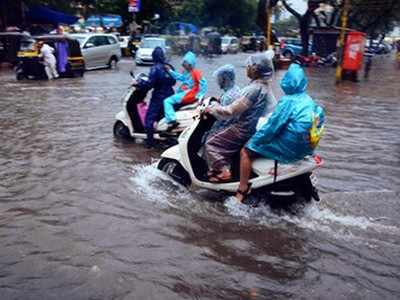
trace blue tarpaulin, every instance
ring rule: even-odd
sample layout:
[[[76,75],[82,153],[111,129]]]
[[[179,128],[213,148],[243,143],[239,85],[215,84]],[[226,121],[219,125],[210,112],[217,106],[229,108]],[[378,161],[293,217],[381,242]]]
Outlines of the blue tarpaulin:
[[[176,30],[180,31],[182,30],[186,32],[192,33],[196,33],[198,32],[198,28],[194,25],[190,23],[176,22],[171,22],[167,27],[167,31],[176,31]]]
[[[35,5],[31,5],[27,13],[27,17],[31,23],[46,24],[52,24],[56,25],[63,24],[72,24],[76,23],[79,18],[75,16],[70,15],[57,11],[51,9],[43,6]]]
[[[93,15],[88,18],[85,23],[87,27],[88,26],[97,27],[101,26],[108,27],[120,27],[123,25],[121,16],[117,15]]]

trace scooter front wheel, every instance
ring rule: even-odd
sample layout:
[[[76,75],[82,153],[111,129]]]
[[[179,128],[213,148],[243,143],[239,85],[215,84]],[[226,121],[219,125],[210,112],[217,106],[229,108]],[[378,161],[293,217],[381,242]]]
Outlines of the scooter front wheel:
[[[16,78],[18,81],[26,79],[26,77],[24,73],[22,72],[17,72],[16,74]]]
[[[129,131],[129,128],[122,123],[124,122],[118,121],[114,124],[113,132],[115,137],[124,139],[131,138]]]
[[[190,177],[188,173],[182,166],[178,161],[171,159],[166,158],[162,158],[158,164],[157,168],[165,173],[169,176],[175,181],[184,186],[190,186],[191,182],[191,181]]]

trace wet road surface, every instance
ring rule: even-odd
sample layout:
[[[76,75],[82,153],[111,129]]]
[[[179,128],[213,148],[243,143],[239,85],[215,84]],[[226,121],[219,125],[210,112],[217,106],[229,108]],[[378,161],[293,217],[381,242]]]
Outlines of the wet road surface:
[[[237,205],[229,196],[202,192],[192,193],[178,186],[154,168],[159,152],[146,149],[141,145],[114,140],[112,133],[115,114],[120,110],[120,100],[130,81],[128,73],[132,66],[129,60],[122,61],[117,70],[101,70],[86,73],[84,78],[64,79],[53,82],[37,81],[17,82],[11,72],[0,72],[0,299],[317,299],[398,299],[400,295],[400,136],[399,73],[390,57],[375,59],[369,82],[347,83],[334,87],[334,69],[309,69],[310,93],[323,104],[327,112],[327,130],[322,142],[320,151],[326,166],[318,172],[322,202],[300,207],[296,213],[274,211],[267,207],[251,209]],[[236,64],[241,87],[246,84],[244,62],[245,54],[210,60],[200,60],[200,68],[205,70],[212,94],[218,92],[210,71],[225,63]],[[280,96],[279,87],[274,86],[276,96]]]

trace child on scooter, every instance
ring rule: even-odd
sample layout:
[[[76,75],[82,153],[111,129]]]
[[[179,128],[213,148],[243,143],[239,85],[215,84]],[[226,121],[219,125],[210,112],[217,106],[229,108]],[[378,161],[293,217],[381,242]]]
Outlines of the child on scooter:
[[[207,90],[207,84],[206,80],[202,75],[201,71],[195,68],[196,64],[196,58],[195,54],[189,51],[184,57],[182,65],[184,69],[183,73],[176,72],[169,68],[169,74],[177,80],[182,82],[182,84],[179,88],[176,94],[164,100],[164,112],[166,120],[168,124],[168,131],[172,131],[173,129],[177,128],[179,124],[176,120],[176,117],[174,105],[181,104],[189,104],[193,103],[202,98],[206,94]]]

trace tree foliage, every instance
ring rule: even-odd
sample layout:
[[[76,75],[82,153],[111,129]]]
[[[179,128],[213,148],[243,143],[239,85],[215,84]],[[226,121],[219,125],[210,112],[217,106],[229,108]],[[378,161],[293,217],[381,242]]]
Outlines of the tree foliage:
[[[184,2],[182,10],[177,14],[177,19],[189,22],[199,26],[206,26],[227,27],[245,32],[246,31],[252,31],[258,29],[257,25],[255,23],[257,11],[257,0],[223,0],[225,1],[217,0],[188,0]]]
[[[349,27],[355,29],[365,32],[371,37],[375,37],[380,34],[384,34],[393,30],[396,25],[400,25],[400,0],[351,0],[351,2],[349,17]]]
[[[289,18],[281,20],[278,21],[273,24],[273,27],[278,36],[291,36],[295,35],[296,36],[299,30],[298,26],[298,22],[296,18],[293,16],[289,17]]]

